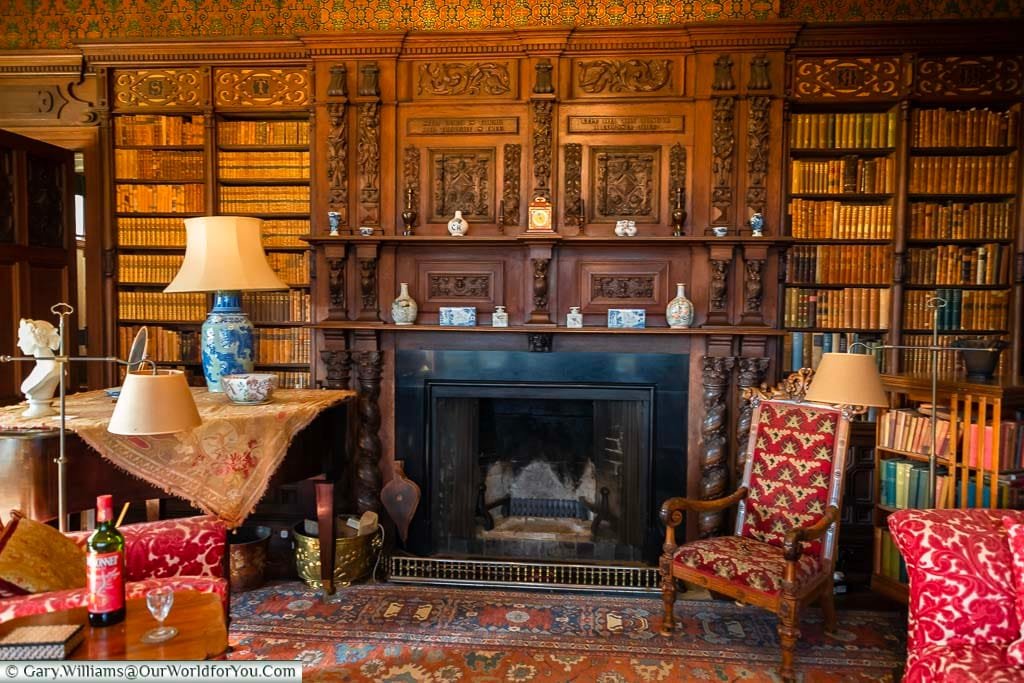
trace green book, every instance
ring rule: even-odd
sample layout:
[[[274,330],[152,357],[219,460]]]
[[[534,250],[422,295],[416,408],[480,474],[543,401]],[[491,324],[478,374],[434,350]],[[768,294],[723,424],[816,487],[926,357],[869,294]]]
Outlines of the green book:
[[[897,462],[895,493],[896,498],[895,503],[895,507],[902,509],[908,507],[909,501],[909,476],[913,464],[909,461],[901,460]]]

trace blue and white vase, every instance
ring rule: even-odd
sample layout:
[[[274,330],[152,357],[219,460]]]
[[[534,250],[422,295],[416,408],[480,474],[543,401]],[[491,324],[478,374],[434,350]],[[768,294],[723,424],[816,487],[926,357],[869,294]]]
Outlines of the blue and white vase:
[[[666,320],[670,328],[680,329],[684,329],[688,328],[692,325],[694,317],[694,310],[692,302],[685,295],[685,285],[682,283],[677,283],[677,296],[670,301],[666,308]]]
[[[220,378],[225,375],[253,372],[254,366],[254,327],[248,317],[242,310],[240,304],[241,293],[237,291],[217,291],[215,295],[213,308],[209,313],[201,329],[201,349],[203,372],[210,392],[222,392]]]

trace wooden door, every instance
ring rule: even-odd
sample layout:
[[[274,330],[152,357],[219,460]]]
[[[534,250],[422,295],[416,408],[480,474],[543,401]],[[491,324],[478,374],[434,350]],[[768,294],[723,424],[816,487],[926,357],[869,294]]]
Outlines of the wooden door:
[[[53,304],[63,301],[76,306],[76,276],[73,184],[74,178],[73,152],[6,131],[0,129],[0,355],[23,355],[17,347],[18,324],[21,318],[43,319],[58,324],[50,309]],[[26,363],[12,364],[0,363],[0,404],[21,401],[20,383],[32,366]],[[77,342],[77,317],[72,315],[67,336],[68,348],[75,350]]]

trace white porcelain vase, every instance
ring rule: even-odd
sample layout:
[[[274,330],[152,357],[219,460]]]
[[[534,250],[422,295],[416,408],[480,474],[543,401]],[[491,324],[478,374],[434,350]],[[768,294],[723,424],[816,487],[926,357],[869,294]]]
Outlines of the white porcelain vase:
[[[463,217],[461,211],[457,210],[453,218],[448,223],[448,230],[451,235],[455,237],[460,237],[467,234],[469,226],[468,222]]]
[[[407,283],[400,283],[400,295],[393,301],[391,309],[393,321],[397,325],[410,325],[414,324],[418,313],[418,306],[415,300],[409,295]]]
[[[681,329],[685,329],[691,327],[694,317],[694,310],[692,302],[685,295],[685,285],[682,283],[677,283],[677,295],[668,304],[666,308],[666,319],[670,328]]]

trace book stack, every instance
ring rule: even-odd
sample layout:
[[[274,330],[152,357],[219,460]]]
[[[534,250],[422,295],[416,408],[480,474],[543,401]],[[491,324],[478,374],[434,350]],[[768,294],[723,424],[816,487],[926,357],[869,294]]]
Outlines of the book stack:
[[[941,331],[999,331],[1007,329],[1009,291],[1005,290],[966,290],[951,288],[940,288],[933,291],[913,290],[905,292],[904,311],[904,328],[925,330],[931,329],[935,318],[935,310],[929,306],[929,301],[936,297],[946,301],[946,305],[938,309],[937,328]]]
[[[310,156],[308,151],[246,151],[242,152],[221,152],[218,156],[218,173],[221,178],[230,179],[246,178],[251,179],[308,179],[310,175]]]
[[[118,291],[119,318],[123,320],[150,320],[164,322],[182,321],[199,322],[205,318],[208,309],[207,296],[203,293],[170,293],[146,291]]]
[[[219,145],[309,145],[309,126],[308,121],[291,120],[225,120],[219,122],[217,132]]]
[[[866,159],[854,156],[846,156],[841,159],[814,161],[797,159],[791,160],[791,193],[796,194],[839,194],[848,193],[875,194],[892,193],[894,189],[894,160],[890,157]]]
[[[913,408],[887,411],[879,419],[877,427],[878,444],[896,450],[924,455],[929,455],[931,446],[931,417]],[[936,419],[936,456],[945,458],[950,451],[950,420],[948,415],[939,415]]]
[[[202,145],[205,131],[205,118],[201,115],[126,115],[114,117],[114,141],[116,146],[161,146]]]
[[[278,377],[278,384],[279,388],[297,389],[310,388],[311,384],[311,375],[309,371],[293,370],[295,371],[276,371],[275,373]]]
[[[219,204],[222,210],[247,215],[260,215],[280,213],[295,213],[308,214],[310,210],[310,190],[307,185],[283,186],[235,185],[219,187]]]
[[[891,533],[884,529],[879,532],[881,537],[880,552],[881,556],[880,567],[880,573],[884,576],[892,580],[906,584],[908,580],[907,572],[905,563],[899,550],[892,538]]]
[[[890,458],[882,461],[880,497],[879,503],[884,507],[896,509],[935,507],[943,508],[947,507],[949,477],[944,470],[937,470],[935,502],[933,506],[928,491],[928,463],[897,458]]]
[[[975,203],[957,202],[944,203],[928,202],[915,202],[910,205],[910,238],[915,239],[1009,239],[1012,235],[1012,222],[1015,215],[1015,202],[1010,200],[1005,202],[979,202]]]
[[[865,335],[860,333],[828,332],[792,332],[784,338],[784,358],[788,360],[790,371],[804,367],[817,368],[823,353],[845,353],[851,348],[855,348],[855,352],[864,352],[864,348],[852,346],[859,343],[877,346],[881,344],[877,335]],[[874,353],[879,369],[883,363],[882,348],[877,348]]]
[[[921,376],[929,376],[932,367],[931,352],[923,349],[905,349],[900,351],[901,361],[901,366],[906,374]],[[945,378],[954,378],[962,369],[962,361],[958,353],[942,351],[935,353],[935,366],[939,376]],[[916,346],[932,346],[932,338],[930,334],[904,334],[902,344]],[[955,340],[962,338],[954,335],[939,335],[937,345],[941,347],[950,347]],[[997,375],[1002,373],[1006,355],[1001,354],[997,368]]]
[[[893,207],[883,204],[856,204],[830,200],[825,201],[795,198],[790,201],[788,210],[791,217],[791,233],[793,237],[804,239],[889,239],[892,235]]]
[[[311,302],[309,293],[299,290],[291,290],[287,292],[259,292],[243,293],[243,307],[248,313],[253,323],[296,322],[309,322],[311,318]]]
[[[891,295],[889,289],[875,288],[814,289],[799,288],[786,288],[784,322],[787,328],[835,328],[861,330],[882,330],[888,327]]]
[[[199,151],[179,151],[132,149],[115,149],[115,178],[131,180],[164,180],[168,182],[192,180],[202,180],[204,173],[204,162],[203,153]]]
[[[1015,420],[1002,420],[1000,428],[1000,440],[999,470],[1003,472],[1024,470],[1024,420],[1019,419]]]
[[[974,246],[942,245],[930,248],[912,248],[908,250],[909,279],[912,284],[925,284],[984,285],[1001,284],[1008,281],[1012,254],[1010,246],[996,243],[990,243]]]
[[[909,192],[919,194],[1010,194],[1015,193],[1017,162],[1015,154],[1005,156],[951,156],[915,157],[910,160]]]
[[[256,362],[263,364],[276,364],[309,363],[310,359],[310,330],[303,328],[258,328],[256,332]]]
[[[119,213],[198,213],[203,211],[205,189],[202,184],[141,185],[125,183],[118,183],[115,187],[115,210]]]
[[[174,278],[181,266],[184,256],[180,255],[152,254],[121,254],[118,260],[118,278],[120,283],[150,283],[167,284]]]
[[[308,235],[310,231],[309,221],[300,219],[268,219],[263,222],[261,235],[263,244],[265,248],[282,247],[300,247],[305,248],[309,246],[299,238],[303,236]]]
[[[894,148],[896,139],[897,118],[895,109],[887,112],[873,113],[837,113],[795,114],[791,116],[790,139],[790,147],[794,149],[875,149]]]
[[[1012,146],[1016,144],[1018,124],[1016,114],[1012,111],[999,112],[986,109],[952,110],[940,107],[933,109],[917,109],[912,112],[911,122],[913,131],[911,139],[911,146],[919,148],[950,147],[972,147],[979,148]]]
[[[119,245],[123,247],[174,247],[184,249],[186,240],[186,232],[183,219],[175,217],[140,217],[133,216],[117,218]]]
[[[309,285],[309,273],[306,264],[308,256],[304,253],[290,253],[272,252],[267,255],[268,263],[282,280],[290,285]]]
[[[147,325],[148,339],[147,354],[150,359],[156,362],[189,362],[198,360],[196,341],[197,333],[194,329],[181,331],[156,325]],[[118,332],[121,357],[127,357],[133,339],[142,326],[119,326]]]
[[[844,245],[819,245],[815,246],[795,246],[789,250],[786,265],[786,284],[874,284],[879,285],[890,282],[892,277],[892,257],[888,246]]]

